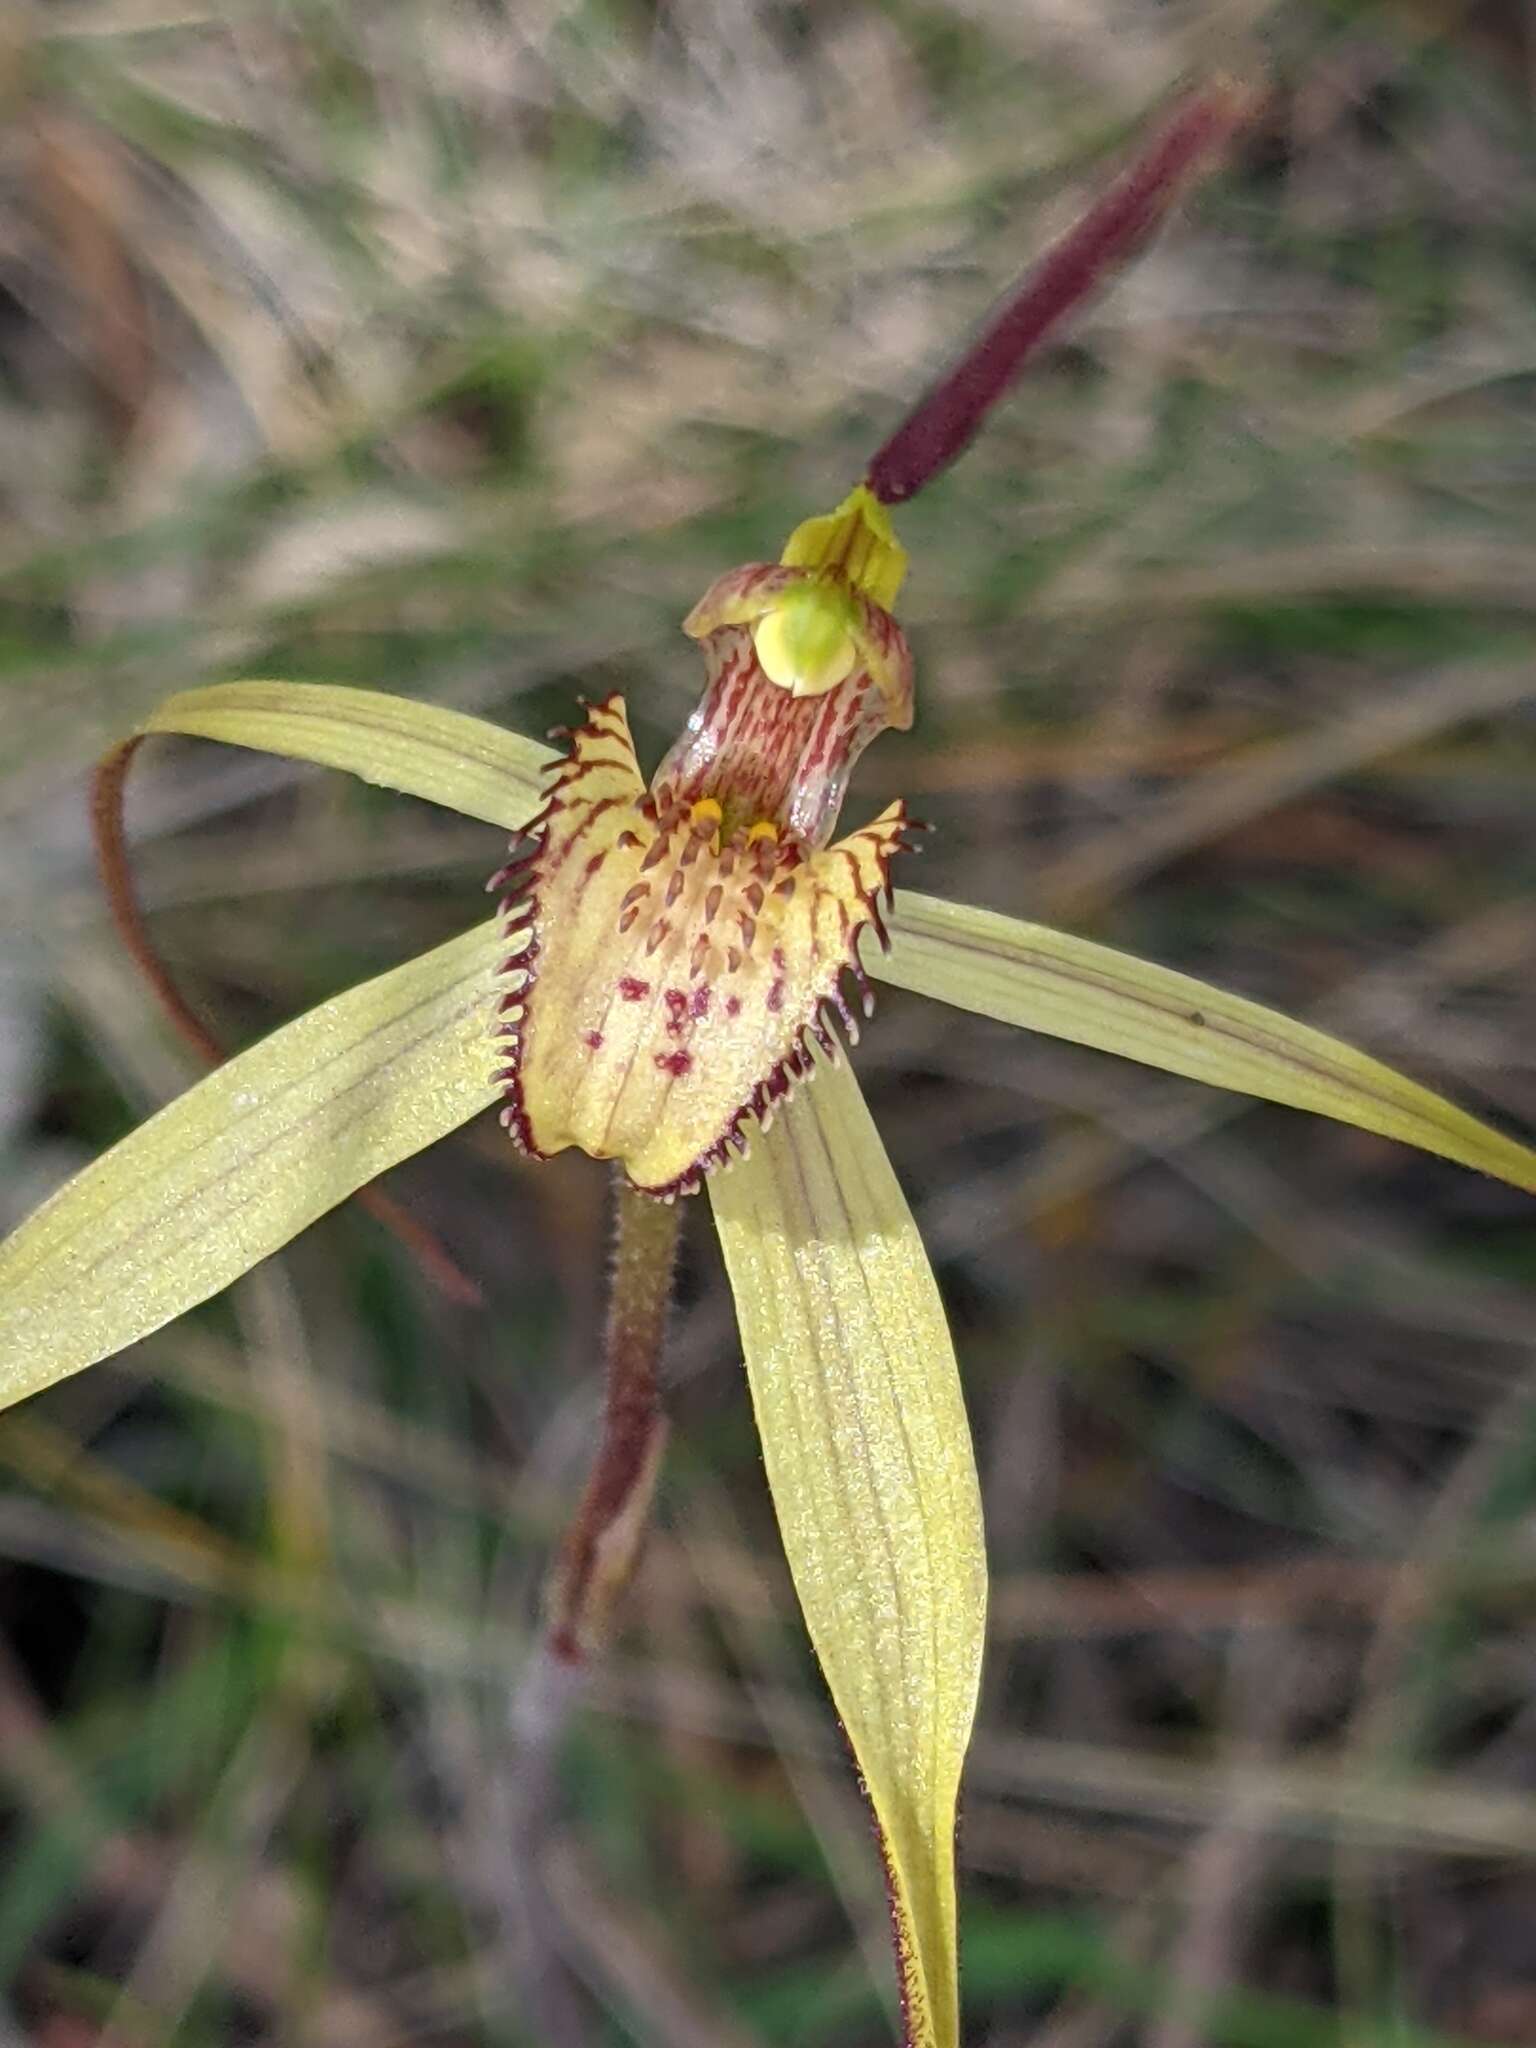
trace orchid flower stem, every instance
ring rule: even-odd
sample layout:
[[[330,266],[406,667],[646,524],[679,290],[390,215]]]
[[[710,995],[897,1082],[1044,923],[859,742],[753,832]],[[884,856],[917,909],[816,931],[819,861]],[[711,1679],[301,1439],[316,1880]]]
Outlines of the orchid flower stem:
[[[110,915],[121,942],[157,998],[168,1021],[196,1055],[211,1067],[221,1066],[229,1054],[185,998],[151,941],[131,872],[124,827],[124,797],[127,774],[144,735],[137,735],[111,749],[99,762],[92,783],[90,811],[94,848]],[[474,1281],[459,1267],[436,1236],[378,1187],[365,1187],[355,1195],[360,1205],[401,1243],[429,1279],[449,1299],[463,1306],[483,1306],[483,1295]]]
[[[1137,160],[1023,277],[969,348],[928,391],[871,460],[864,481],[883,505],[904,503],[941,473],[964,451],[1039,345],[1138,247],[1197,173],[1214,167],[1224,147],[1252,113],[1257,95],[1233,80],[1220,80],[1188,96]]]
[[[606,1337],[607,1382],[602,1433],[597,1455],[555,1573],[550,1616],[550,1644],[555,1655],[567,1663],[581,1663],[606,1637],[614,1606],[630,1580],[644,1533],[667,1433],[659,1398],[658,1365],[666,1330],[683,1206],[640,1195],[616,1172],[616,1230]]]
[[[647,1522],[668,1428],[660,1410],[658,1367],[667,1325],[683,1206],[642,1196],[616,1168],[614,1248],[605,1339],[607,1378],[601,1437],[585,1489],[552,1575],[547,1630],[523,1666],[510,1701],[512,1745],[505,1770],[493,1782],[495,1825],[487,1841],[491,1890],[501,1915],[521,1992],[539,2038],[551,2048],[578,2048],[587,2031],[575,1985],[560,1958],[567,1945],[561,1914],[546,1882],[546,1859],[559,1814],[559,1759],[570,1725],[585,1698],[592,1660],[607,1638],[616,1604],[630,1581]]]

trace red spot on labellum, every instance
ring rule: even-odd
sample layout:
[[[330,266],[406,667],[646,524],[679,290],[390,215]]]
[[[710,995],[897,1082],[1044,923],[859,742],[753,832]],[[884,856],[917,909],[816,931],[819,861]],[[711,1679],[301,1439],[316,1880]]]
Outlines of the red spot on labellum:
[[[625,975],[618,981],[618,991],[624,1000],[633,1002],[642,1000],[649,994],[650,983],[633,976]]]
[[[596,1030],[590,1030],[585,1035],[585,1044],[594,1051],[600,1049],[604,1042],[602,1033]]]
[[[679,1079],[691,1069],[692,1057],[687,1051],[677,1050],[654,1055],[657,1068]]]

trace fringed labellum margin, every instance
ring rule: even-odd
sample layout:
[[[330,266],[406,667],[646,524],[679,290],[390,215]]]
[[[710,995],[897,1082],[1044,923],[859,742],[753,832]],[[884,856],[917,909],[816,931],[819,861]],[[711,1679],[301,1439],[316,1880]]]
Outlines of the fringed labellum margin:
[[[720,580],[686,622],[704,650],[709,677],[702,702],[647,789],[619,697],[595,705],[573,736],[524,848],[499,875],[510,953],[503,1007],[505,1124],[524,1151],[541,1158],[572,1145],[621,1163],[635,1187],[663,1198],[694,1190],[702,1176],[745,1146],[744,1121],[763,1118],[809,1068],[812,1039],[835,1057],[834,1018],[854,1038],[873,1001],[856,949],[867,926],[882,938],[891,864],[912,830],[901,802],[859,831],[829,845],[850,768],[873,736],[911,722],[912,668],[903,635],[871,591],[894,594],[903,562],[883,514],[860,490],[835,514],[797,530],[781,564],[747,567]]]

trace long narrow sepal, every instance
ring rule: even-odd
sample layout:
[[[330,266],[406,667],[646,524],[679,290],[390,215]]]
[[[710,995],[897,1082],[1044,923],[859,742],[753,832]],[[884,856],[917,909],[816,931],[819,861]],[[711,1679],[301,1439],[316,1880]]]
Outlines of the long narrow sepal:
[[[885,957],[871,951],[865,965],[877,978],[970,1011],[1216,1086],[1319,1114],[1406,1143],[1536,1193],[1536,1152],[1345,1043],[1278,1012],[1168,969],[1077,937],[989,911],[904,892],[889,919],[891,950]]]
[[[986,1578],[980,1507],[969,1430],[943,1308],[914,1222],[848,1065],[817,1060],[821,1071],[753,1141],[750,1155],[710,1182],[711,1199],[733,1293],[770,1486],[807,1626],[874,1810],[885,1852],[909,2048],[954,2048],[959,2040],[953,1842],[958,1782],[973,1720],[985,1625]]]
[[[141,1338],[221,1290],[359,1187],[463,1123],[495,1098],[490,1051],[505,943],[494,920],[313,1010],[221,1067],[81,1172],[0,1245],[0,1405],[8,1404]]]
[[[1189,96],[1131,167],[1025,276],[961,358],[935,383],[871,461],[865,477],[869,490],[885,506],[905,502],[943,471],[964,451],[1039,345],[1146,239],[1196,173],[1213,166],[1226,144],[1252,111],[1254,94],[1224,79]]]
[[[180,693],[162,701],[137,734],[110,751],[98,765],[92,793],[92,824],[102,882],[118,934],[183,1040],[208,1064],[221,1064],[227,1051],[181,992],[153,945],[133,885],[124,832],[124,788],[129,767],[146,737],[157,734],[193,736],[258,749],[348,771],[369,780],[514,829],[536,809],[550,749],[465,714],[373,691],[276,681],[231,682]],[[397,1238],[449,1298],[472,1306],[481,1294],[432,1234],[380,1188],[359,1190],[360,1204]]]
[[[144,737],[138,734],[109,751],[98,763],[91,791],[91,821],[99,875],[118,937],[160,1004],[164,1015],[183,1040],[205,1064],[217,1068],[230,1055],[186,998],[153,944],[134,882],[126,843],[124,798],[127,773]],[[435,1236],[379,1186],[357,1190],[358,1203],[400,1242],[447,1297],[467,1306],[479,1306],[483,1298],[477,1286],[457,1265]]]
[[[201,737],[345,770],[368,782],[416,796],[509,830],[520,830],[542,802],[544,768],[556,757],[548,747],[468,714],[377,691],[281,681],[253,680],[219,684],[179,693],[163,701],[140,727],[140,734],[167,733]]]

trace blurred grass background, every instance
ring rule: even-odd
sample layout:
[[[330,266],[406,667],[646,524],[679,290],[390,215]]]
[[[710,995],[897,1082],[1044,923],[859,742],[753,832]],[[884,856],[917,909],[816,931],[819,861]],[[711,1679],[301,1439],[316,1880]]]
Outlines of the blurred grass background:
[[[1526,0],[954,0],[250,0],[9,0],[0,24],[0,1199],[7,1222],[192,1077],[107,932],[85,849],[85,769],[166,691],[230,675],[279,675],[403,690],[541,731],[584,693],[622,687],[650,758],[694,703],[700,670],[676,623],[711,578],[830,504],[966,329],[1091,188],[1178,78],[1255,38],[1276,91],[1235,164],[1046,360],[960,468],[904,514],[919,730],[872,751],[849,818],[903,791],[934,825],[922,886],[1067,924],[1319,1019],[1516,1129],[1535,1125],[1536,14]],[[548,1559],[592,1440],[606,1179],[586,1160],[524,1165],[489,1119],[392,1177],[486,1291],[480,1312],[446,1305],[364,1216],[342,1212],[202,1313],[0,1422],[0,2035],[50,2048],[224,2044],[869,2048],[893,2038],[885,1903],[871,1838],[788,1594],[710,1234],[695,1217],[672,1358],[673,1452],[627,1631],[571,1741],[547,1829],[517,1842],[510,1717]],[[1399,1148],[886,995],[859,1068],[941,1271],[977,1428],[997,1583],[990,1660],[961,1838],[969,2040],[996,2048],[1322,2048],[1536,2041],[1536,1445],[1529,1202]],[[475,920],[497,835],[359,785],[255,757],[166,744],[142,767],[132,810],[156,937],[185,983],[235,1042]],[[557,1967],[575,1986],[561,2040],[539,2004]]]

